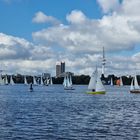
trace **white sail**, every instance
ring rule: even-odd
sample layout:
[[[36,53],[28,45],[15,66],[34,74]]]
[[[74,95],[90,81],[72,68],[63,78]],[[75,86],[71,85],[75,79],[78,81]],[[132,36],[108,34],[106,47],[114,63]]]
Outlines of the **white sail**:
[[[37,85],[36,79],[34,75],[33,77],[33,84],[36,85]]]
[[[50,85],[53,85],[52,76],[50,79]]]
[[[64,77],[63,86],[66,86],[66,76]]]
[[[68,76],[66,75],[64,78],[63,84],[64,88],[72,89],[72,85]]]
[[[40,79],[41,80],[40,84],[43,85],[44,85],[42,75]]]
[[[69,77],[67,75],[67,87],[71,87],[71,85]]]
[[[27,85],[28,85],[27,80],[25,75],[24,77],[24,84]]]
[[[10,77],[10,84],[13,85],[15,84],[13,80],[12,75]]]
[[[70,74],[69,81],[71,87],[72,85],[72,78]]]
[[[0,75],[0,85],[4,85],[4,80],[2,79],[2,75]]]
[[[120,86],[123,86],[122,76],[121,78],[120,76]]]
[[[50,81],[51,80],[47,78],[47,85],[49,85]]]
[[[5,85],[8,85],[8,78],[6,74],[5,81]]]
[[[99,76],[97,74],[97,78],[95,91],[105,91],[105,89]]]
[[[111,76],[111,81],[110,85],[113,86],[113,80]]]
[[[89,82],[88,89],[91,90],[92,90],[96,88],[96,83],[97,75],[98,71],[97,73],[97,66],[95,70],[92,74]]]
[[[133,83],[134,79],[132,78],[130,89],[130,90],[134,90],[134,86]]]
[[[64,84],[63,82],[64,87],[68,87],[69,83],[69,80],[67,74],[64,78]]]
[[[136,75],[135,74],[134,81],[134,88],[136,89],[140,89],[138,83]]]

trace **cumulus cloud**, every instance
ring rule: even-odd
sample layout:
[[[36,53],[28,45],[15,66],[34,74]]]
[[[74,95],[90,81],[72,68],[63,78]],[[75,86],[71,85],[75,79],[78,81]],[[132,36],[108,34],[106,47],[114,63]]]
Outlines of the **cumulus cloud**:
[[[120,0],[97,0],[97,1],[101,7],[104,13],[112,12],[113,11],[118,9],[120,5]]]
[[[71,13],[66,16],[67,21],[74,24],[80,24],[85,22],[86,21],[86,17],[81,11],[77,10],[73,10]]]
[[[11,73],[32,74],[43,73],[41,72],[51,71],[52,67],[54,67],[57,59],[57,56],[49,46],[36,45],[22,38],[16,37],[9,35],[3,34],[5,33],[0,33],[0,56],[1,64],[0,62],[1,69],[2,69],[6,70],[7,73]]]
[[[30,57],[30,54],[29,49],[30,51],[33,47],[33,44],[29,42],[24,39],[16,37],[11,36],[1,33],[0,34],[0,59],[25,59]]]
[[[37,23],[50,23],[55,25],[59,25],[60,23],[60,21],[55,18],[54,17],[45,15],[43,12],[40,11],[36,13],[32,20],[32,22]]]

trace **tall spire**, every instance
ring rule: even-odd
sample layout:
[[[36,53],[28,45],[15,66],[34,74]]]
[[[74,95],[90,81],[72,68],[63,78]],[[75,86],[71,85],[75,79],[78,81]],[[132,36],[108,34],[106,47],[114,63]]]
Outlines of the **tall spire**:
[[[103,46],[103,51],[102,64],[102,73],[104,76],[105,72],[105,66],[106,62],[105,55],[104,47]]]

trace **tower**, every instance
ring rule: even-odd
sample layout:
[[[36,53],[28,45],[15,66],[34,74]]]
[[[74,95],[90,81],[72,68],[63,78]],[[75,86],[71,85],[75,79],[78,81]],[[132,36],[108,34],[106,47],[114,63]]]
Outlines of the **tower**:
[[[59,77],[61,73],[61,66],[59,62],[57,62],[56,65],[56,77]]]
[[[63,61],[59,62],[57,62],[56,65],[56,77],[61,77],[61,74],[65,73],[65,62]]]
[[[102,64],[102,75],[106,74],[105,73],[105,66],[106,62],[105,55],[104,47],[103,46],[103,51]]]
[[[65,71],[65,62],[63,60],[61,63],[61,73],[64,73]]]

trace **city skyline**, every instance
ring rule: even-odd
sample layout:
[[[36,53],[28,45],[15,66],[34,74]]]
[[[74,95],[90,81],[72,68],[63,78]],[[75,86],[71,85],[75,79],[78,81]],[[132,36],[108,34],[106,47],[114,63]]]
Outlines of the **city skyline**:
[[[76,0],[67,1],[65,0],[58,1],[50,0],[35,0],[37,1],[29,0],[0,0],[0,19],[1,23],[0,28],[0,68],[11,74],[19,73],[24,74],[31,74],[33,75],[48,72],[55,77],[55,70],[56,62],[63,60],[67,66],[65,71],[70,71],[76,74],[81,74],[90,75],[94,70],[97,64],[101,73],[102,69],[102,49],[104,46],[105,52],[105,57],[106,61],[105,70],[106,75],[112,74],[119,75],[129,75],[134,74],[136,69],[137,74],[140,74],[139,68],[140,66],[140,30],[139,26],[140,20],[139,10],[140,2],[139,0],[94,0]]]

